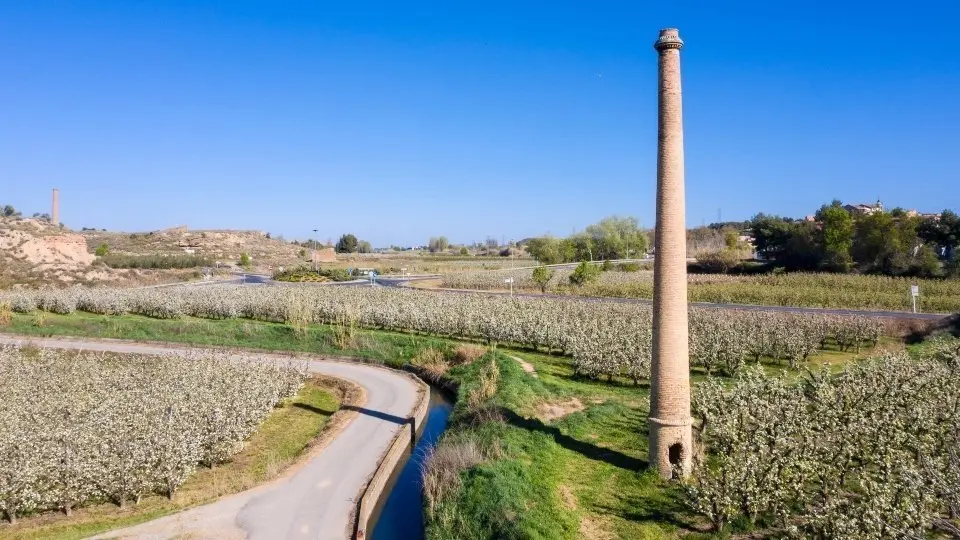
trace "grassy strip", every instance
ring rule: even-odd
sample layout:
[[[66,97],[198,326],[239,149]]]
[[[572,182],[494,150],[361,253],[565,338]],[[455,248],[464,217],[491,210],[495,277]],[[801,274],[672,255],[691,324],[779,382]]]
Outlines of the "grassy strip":
[[[451,487],[428,520],[428,538],[433,540],[499,538],[674,538],[695,528],[695,518],[685,514],[676,486],[661,482],[656,475],[647,471],[647,439],[646,416],[649,396],[647,386],[613,385],[574,378],[568,360],[543,355],[510,352],[536,366],[539,378],[530,377],[514,359],[495,352],[476,364],[455,367],[447,374],[460,383],[460,394],[449,429],[439,447],[463,448],[468,443],[482,449],[483,462],[460,472],[460,485]],[[468,397],[483,385],[485,363],[495,361],[499,375],[496,393],[481,405]],[[550,419],[551,405],[570,413]]]
[[[16,526],[0,525],[0,539],[76,539],[113,529],[130,526],[212,501],[222,496],[240,492],[274,478],[295,461],[318,435],[341,404],[330,386],[331,382],[320,378],[311,378],[295,399],[274,411],[249,440],[245,448],[228,463],[211,469],[199,468],[182,486],[172,501],[157,495],[146,497],[137,505],[123,510],[112,504],[103,504],[76,509],[72,517],[51,513],[23,519]]]
[[[42,337],[71,336],[179,343],[206,346],[250,348],[274,351],[289,351],[316,354],[331,354],[353,356],[398,367],[402,365],[426,348],[434,348],[449,352],[456,343],[452,340],[402,333],[354,329],[337,329],[324,325],[313,325],[295,328],[285,324],[237,319],[213,320],[186,317],[181,319],[156,319],[135,315],[108,316],[77,312],[67,315],[36,312],[32,314],[13,314],[8,326],[0,326],[0,331]]]

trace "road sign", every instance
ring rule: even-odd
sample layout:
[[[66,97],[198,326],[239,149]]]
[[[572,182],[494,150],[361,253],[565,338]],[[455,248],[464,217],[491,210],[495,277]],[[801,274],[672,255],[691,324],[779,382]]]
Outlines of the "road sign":
[[[917,285],[911,285],[911,294],[914,298],[915,297],[919,296],[919,286]]]
[[[510,284],[514,283],[514,278],[510,277],[512,278],[508,278],[504,279],[505,284],[506,283],[510,283]]]

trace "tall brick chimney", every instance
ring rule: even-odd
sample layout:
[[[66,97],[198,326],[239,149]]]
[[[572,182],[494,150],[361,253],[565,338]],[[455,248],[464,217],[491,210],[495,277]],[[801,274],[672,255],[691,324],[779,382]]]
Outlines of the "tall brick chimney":
[[[690,473],[692,460],[692,423],[690,407],[686,257],[686,236],[684,182],[684,165],[680,65],[680,50],[683,45],[676,28],[662,29],[654,47],[659,53],[658,132],[657,179],[653,316],[653,344],[649,428],[649,463],[664,478],[670,479],[678,466],[681,477]]]
[[[52,193],[52,204],[51,223],[55,226],[59,226],[59,191],[57,188],[53,188]]]

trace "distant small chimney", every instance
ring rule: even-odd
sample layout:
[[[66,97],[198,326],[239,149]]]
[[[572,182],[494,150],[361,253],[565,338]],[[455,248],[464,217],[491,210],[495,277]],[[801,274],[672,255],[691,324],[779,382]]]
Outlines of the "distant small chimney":
[[[57,188],[53,188],[52,193],[52,204],[51,223],[55,226],[59,226],[59,191]]]

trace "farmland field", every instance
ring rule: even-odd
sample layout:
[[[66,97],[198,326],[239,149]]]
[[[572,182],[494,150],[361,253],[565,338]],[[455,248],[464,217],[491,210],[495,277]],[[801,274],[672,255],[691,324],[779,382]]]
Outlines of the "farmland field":
[[[399,367],[407,363],[439,380],[455,381],[460,388],[451,426],[428,461],[426,508],[429,538],[676,538],[747,532],[761,538],[790,533],[778,518],[787,507],[799,533],[843,538],[827,531],[842,527],[865,531],[865,503],[875,512],[904,522],[913,531],[925,531],[943,518],[944,489],[923,491],[895,509],[880,492],[858,497],[881,479],[900,489],[911,489],[913,477],[950,486],[950,461],[939,462],[948,476],[935,476],[924,464],[902,459],[913,450],[900,442],[912,437],[929,442],[923,451],[942,459],[951,432],[930,429],[956,419],[948,413],[960,400],[956,386],[931,384],[931,378],[953,380],[950,348],[931,348],[921,357],[908,357],[896,340],[883,336],[884,326],[871,318],[691,309],[691,352],[697,425],[707,450],[740,456],[740,461],[699,462],[691,484],[664,483],[646,468],[650,308],[640,304],[587,303],[566,299],[444,295],[423,291],[379,288],[219,287],[159,291],[75,290],[4,294],[0,300],[14,310],[6,330],[31,335],[77,335],[350,355]],[[803,477],[803,490],[826,481],[832,487],[829,512],[798,491],[775,490],[762,482],[784,483],[784,476],[758,477],[737,463],[755,458],[789,476],[791,470],[840,471],[823,466],[823,456],[837,456],[839,446],[851,449],[850,463],[862,467],[856,479]],[[801,462],[779,461],[755,445],[758,431],[780,427],[827,444]],[[864,442],[878,433],[877,418],[888,418],[901,432],[882,424],[892,438],[886,455]],[[820,388],[824,395],[839,396],[834,405],[817,408],[801,402],[800,388]],[[715,410],[724,409],[741,418],[748,407],[760,424],[718,424]],[[899,459],[905,468],[876,477],[872,455]],[[854,416],[840,405],[865,400],[883,414]],[[752,488],[770,495],[746,510],[723,497],[755,500]],[[463,355],[462,340],[482,343],[494,349]],[[826,419],[842,417],[859,427],[848,435]],[[877,398],[901,391],[888,408]],[[890,532],[881,524],[872,529],[879,538]],[[517,358],[535,368],[535,375],[523,370]],[[911,512],[921,518],[910,521],[895,512]],[[926,403],[947,404],[941,412]],[[900,386],[901,373],[912,383]]]
[[[960,311],[960,279],[926,279],[863,275],[811,273],[793,273],[746,276],[690,273],[688,277],[688,299],[692,302],[877,310],[909,311],[911,307],[910,288],[913,284],[920,286],[919,310],[925,312],[949,313]],[[652,271],[623,272],[615,269],[601,273],[597,281],[578,286],[569,284],[570,269],[556,269],[547,287],[547,293],[601,297],[652,298],[653,288]],[[447,288],[503,291],[508,288],[503,279],[514,278],[514,289],[538,293],[541,288],[532,280],[532,270],[507,270],[493,271],[470,271],[445,273],[439,285]]]
[[[304,330],[281,322],[233,319],[215,320],[194,318],[158,319],[133,315],[47,314],[42,326],[36,326],[36,313],[14,315],[10,330],[53,335],[71,334],[325,352],[376,358],[391,364],[416,363],[436,349],[446,377],[460,382],[461,388],[451,427],[437,450],[437,467],[444,465],[444,456],[466,452],[471,456],[465,469],[454,469],[458,480],[446,485],[441,474],[428,517],[430,538],[546,537],[555,538],[666,538],[711,536],[711,514],[699,508],[697,501],[711,501],[708,491],[699,496],[679,485],[661,482],[656,475],[645,472],[648,387],[643,381],[636,385],[626,371],[598,378],[576,374],[576,364],[568,357],[500,347],[477,360],[456,361],[457,341],[446,338],[357,328],[352,339],[342,339],[339,326],[309,323]],[[829,357],[831,373],[853,360],[875,354],[867,342],[858,354],[853,346],[843,347],[831,337],[827,339],[826,351],[815,351],[794,369],[785,361],[762,355],[759,363],[773,376],[784,370],[792,380],[805,381],[804,368],[815,368]],[[696,365],[693,377],[701,405],[705,396],[718,404],[721,397],[708,381],[719,381],[723,387],[753,393],[757,380],[752,357],[746,354],[747,365],[734,376],[708,377],[704,365]],[[727,517],[724,531],[769,531],[769,522],[748,523]],[[853,373],[856,381],[881,380],[874,371]],[[521,358],[536,368],[536,377],[523,371],[513,358]],[[885,361],[895,363],[899,374],[909,364],[895,356]],[[752,452],[751,447],[740,445],[736,452]],[[897,347],[888,341],[880,347]],[[766,409],[780,414],[785,409]]]

